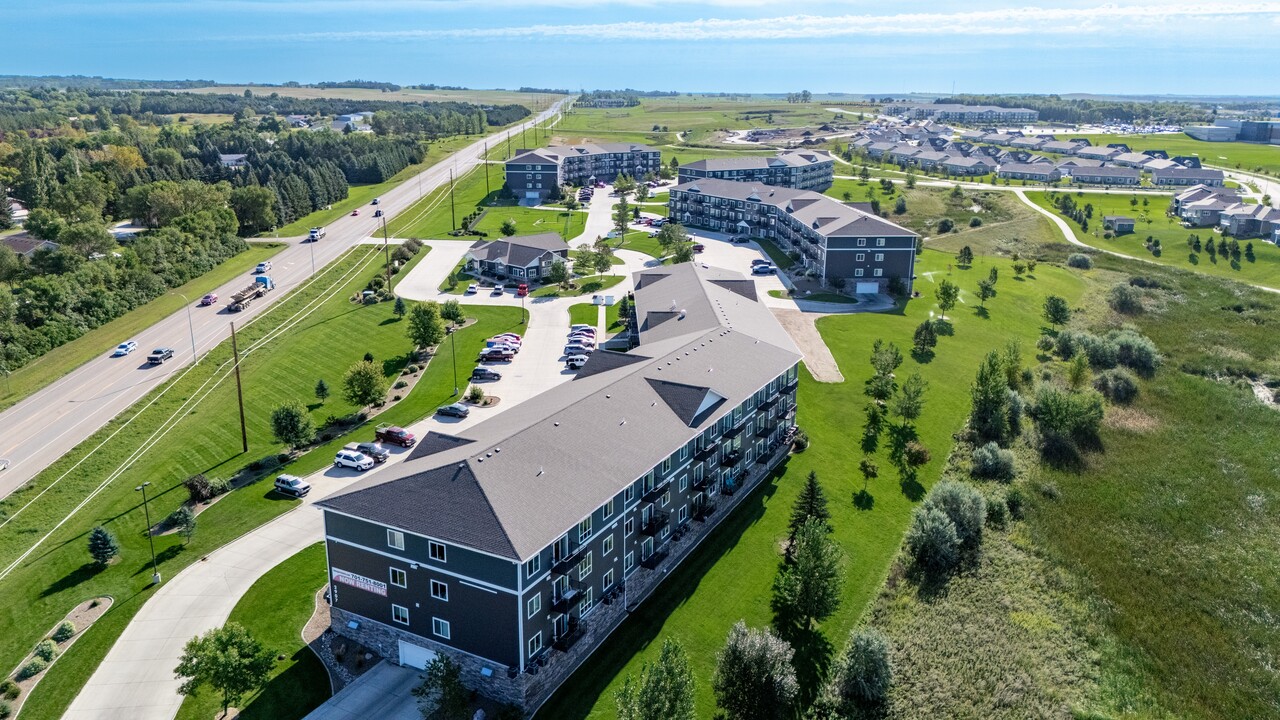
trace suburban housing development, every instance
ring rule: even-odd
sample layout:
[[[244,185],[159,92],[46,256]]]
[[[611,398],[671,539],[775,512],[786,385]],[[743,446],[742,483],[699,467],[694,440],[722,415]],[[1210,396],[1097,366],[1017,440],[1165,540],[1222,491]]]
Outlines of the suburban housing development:
[[[824,191],[832,185],[834,178],[834,161],[829,152],[822,150],[786,150],[772,157],[729,157],[706,159],[691,162],[679,167],[679,181],[683,183],[705,178],[751,182],[800,190]]]
[[[662,164],[660,151],[646,145],[633,143],[585,143],[580,145],[518,150],[505,164],[506,188],[518,198],[542,200],[557,193],[561,185],[583,185],[598,181],[611,182],[620,174],[638,177],[657,172]]]
[[[799,351],[758,297],[755,282],[737,273],[684,264],[636,272],[633,322],[637,346],[629,352],[597,351],[574,379],[457,434],[427,433],[404,462],[319,503],[325,514],[333,629],[404,665],[422,668],[440,653],[459,663],[466,684],[486,696],[533,711],[715,526],[788,451],[782,438],[794,424]]]
[[[826,281],[839,279],[853,284],[856,293],[876,293],[888,290],[890,282],[898,281],[906,293],[911,291],[918,234],[871,213],[845,204],[833,198],[806,190],[795,190],[754,183],[708,179],[679,184],[670,191],[669,215],[684,225],[764,238],[776,243],[786,251],[798,253],[805,268],[812,270]]]

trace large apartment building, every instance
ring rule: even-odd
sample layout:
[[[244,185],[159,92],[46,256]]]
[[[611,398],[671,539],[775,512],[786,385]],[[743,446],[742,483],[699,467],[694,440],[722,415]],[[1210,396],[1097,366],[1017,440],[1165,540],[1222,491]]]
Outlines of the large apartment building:
[[[1038,121],[1038,111],[1026,108],[1008,108],[993,106],[934,103],[892,103],[885,106],[883,110],[884,114],[904,116],[912,120],[930,120],[938,122],[952,122],[968,124],[986,124],[999,123],[1020,124]]]
[[[834,183],[834,160],[826,150],[786,150],[772,157],[729,157],[698,160],[679,167],[679,182],[684,183],[699,179],[717,179],[759,183],[800,190],[824,191]]]
[[[627,352],[597,351],[574,379],[456,434],[427,433],[404,461],[377,472],[318,504],[324,511],[333,629],[399,664],[421,668],[439,654],[456,661],[468,686],[491,698],[534,711],[661,582],[787,455],[785,436],[794,423],[799,351],[759,298],[754,281],[737,273],[684,264],[636,272],[632,331],[639,345]]]
[[[857,294],[885,292],[893,279],[899,280],[908,294],[912,285],[917,234],[878,216],[814,192],[781,188],[760,184],[710,179],[676,185],[670,192],[669,216],[682,224],[735,234],[765,238],[779,245],[784,251],[799,253],[801,263],[827,280],[843,278]]]
[[[520,150],[505,163],[506,187],[519,198],[543,200],[561,185],[582,185],[597,181],[612,182],[620,173],[640,178],[649,173],[657,173],[661,165],[660,152],[646,145],[630,143],[591,143],[571,146],[553,146],[545,148]]]

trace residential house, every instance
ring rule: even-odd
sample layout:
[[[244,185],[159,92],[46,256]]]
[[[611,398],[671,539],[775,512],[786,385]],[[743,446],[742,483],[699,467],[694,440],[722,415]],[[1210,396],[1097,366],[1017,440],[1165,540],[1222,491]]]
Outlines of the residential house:
[[[1126,167],[1141,168],[1153,158],[1141,153],[1131,152],[1126,153],[1122,153],[1111,158],[1111,162],[1119,166]]]
[[[219,161],[221,166],[228,168],[243,168],[248,166],[247,154],[219,154]]]
[[[899,143],[884,156],[887,161],[902,165],[908,163],[914,156],[925,151],[922,148],[904,143]]]
[[[1041,150],[1047,142],[1044,138],[1034,137],[1021,137],[1013,139],[1010,143],[1011,147],[1024,150]]]
[[[926,119],[942,122],[951,122],[975,125],[988,124],[1023,124],[1038,121],[1038,111],[1025,108],[1008,108],[992,106],[934,103],[918,103],[904,102],[887,104],[883,109],[884,114],[905,116],[910,119],[922,120]]]
[[[930,170],[935,168],[953,157],[953,156],[946,152],[930,151],[921,152],[912,157],[908,162],[923,169]]]
[[[507,189],[519,198],[543,200],[557,192],[560,186],[589,184],[597,181],[611,182],[623,174],[638,178],[659,171],[661,166],[660,152],[649,146],[635,143],[585,143],[580,145],[518,150],[505,164]]]
[[[1079,149],[1076,153],[1076,157],[1105,161],[1110,161],[1122,153],[1120,150],[1109,147],[1096,147],[1088,147]]]
[[[1084,167],[1084,168],[1093,167],[1101,167],[1104,163],[1100,160],[1072,157],[1063,160],[1057,163],[1057,167],[1069,173],[1071,168]]]
[[[30,258],[39,250],[53,251],[58,249],[59,244],[38,238],[25,232],[21,232],[14,234],[0,237],[0,243],[12,250],[15,254]]]
[[[464,255],[467,271],[492,276],[502,279],[509,278],[516,280],[536,282],[546,276],[556,260],[568,262],[568,245],[558,233],[553,232],[524,236],[518,236],[491,241],[481,240],[473,244]]]
[[[1010,145],[1014,138],[1019,136],[1003,133],[989,133],[983,136],[983,142],[1000,146],[1006,146]]]
[[[996,168],[995,162],[979,157],[951,157],[942,163],[945,172],[955,175],[985,175],[993,172]]]
[[[1074,155],[1080,149],[1087,146],[1075,141],[1048,141],[1038,149],[1042,152],[1069,155]]]
[[[730,157],[699,160],[679,166],[679,182],[683,183],[706,178],[724,179],[745,182],[756,182],[795,189],[824,191],[834,183],[834,160],[828,152],[820,150],[788,150],[780,152],[773,157]]]
[[[1224,186],[1225,182],[1224,174],[1221,170],[1180,168],[1173,168],[1152,170],[1152,180],[1155,185],[1183,185],[1188,186],[1201,184],[1216,187]]]
[[[1125,216],[1104,216],[1104,227],[1111,229],[1116,235],[1123,234],[1133,233],[1137,224],[1133,218]]]
[[[1170,159],[1175,162],[1184,167],[1197,169],[1201,168],[1201,159],[1197,156],[1191,155],[1193,156],[1176,156]]]
[[[1005,179],[1028,180],[1046,183],[1056,182],[1061,179],[1062,173],[1059,169],[1048,163],[1036,163],[1032,164],[1016,163],[1007,163],[999,166],[998,176]]]
[[[332,630],[403,666],[422,669],[441,655],[459,665],[467,687],[497,702],[514,704],[528,717],[649,597],[666,591],[661,583],[735,512],[787,454],[786,435],[794,423],[800,352],[760,298],[754,281],[740,274],[686,263],[636,272],[632,337],[639,345],[629,352],[597,350],[576,377],[478,424],[453,432],[429,431],[401,462],[364,477],[317,503],[324,517],[330,622]]]
[[[898,143],[885,141],[874,142],[866,146],[865,149],[869,157],[882,160],[886,159],[886,155],[898,147]]]
[[[1151,157],[1141,168],[1147,172],[1153,173],[1158,170],[1169,170],[1183,167],[1170,159]]]
[[[1223,234],[1239,238],[1260,237],[1270,239],[1274,237],[1276,231],[1280,226],[1280,210],[1267,205],[1255,204],[1238,204],[1221,212],[1218,225]]]
[[[1127,185],[1136,186],[1140,183],[1141,171],[1135,168],[1111,167],[1110,166],[1088,168],[1084,167],[1074,167],[1069,170],[1072,180],[1077,183],[1086,184],[1121,185]]]
[[[1179,218],[1186,227],[1212,227],[1217,225],[1222,212],[1239,204],[1239,194],[1235,190],[1205,185],[1197,185],[1176,194],[1170,204],[1169,213]]]
[[[701,180],[677,186],[670,191],[669,216],[683,224],[728,233],[761,237],[771,240],[786,252],[798,252],[805,268],[815,270],[824,281],[842,277],[859,294],[886,291],[894,278],[909,292],[914,272],[916,233],[874,215],[843,204],[833,198],[809,191],[800,191],[757,184],[717,180]]]

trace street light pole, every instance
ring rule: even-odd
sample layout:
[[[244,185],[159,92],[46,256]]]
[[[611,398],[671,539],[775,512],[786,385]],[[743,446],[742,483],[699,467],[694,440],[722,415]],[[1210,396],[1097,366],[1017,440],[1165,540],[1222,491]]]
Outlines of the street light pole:
[[[451,347],[451,351],[453,366],[454,387],[453,396],[457,396],[459,391],[457,376],[456,343],[454,332],[450,332]]]
[[[381,217],[384,240],[384,255],[386,264],[387,282],[387,287],[389,293],[392,289],[392,276],[389,252],[389,247],[388,238],[385,215]]]
[[[193,356],[193,362],[197,357],[196,343],[194,336],[194,330],[190,307],[191,304],[188,298],[182,293],[176,291],[172,291],[177,295],[183,299],[186,307],[186,313],[188,318],[190,338]]]
[[[154,548],[154,542],[149,512],[148,498],[146,492],[146,488],[151,484],[148,480],[134,490],[142,492],[143,497],[144,511],[147,525],[146,530],[150,547],[151,559],[153,568],[152,585],[158,585],[161,581],[161,576],[158,570]]]

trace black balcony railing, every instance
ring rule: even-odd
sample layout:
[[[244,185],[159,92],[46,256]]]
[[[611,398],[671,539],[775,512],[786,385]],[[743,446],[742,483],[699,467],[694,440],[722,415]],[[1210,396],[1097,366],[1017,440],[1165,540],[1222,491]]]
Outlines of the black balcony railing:
[[[706,501],[707,502],[700,503],[694,512],[693,517],[695,521],[703,522],[714,513],[717,507],[714,502]]]
[[[698,462],[705,461],[713,457],[717,450],[717,447],[714,443],[706,447],[699,450],[694,454],[694,460]]]
[[[652,570],[659,566],[668,556],[669,552],[665,549],[662,549],[641,560],[640,565],[644,568]]]
[[[568,554],[557,560],[554,560],[551,569],[552,575],[563,575],[567,574],[575,567],[581,559],[586,549],[586,545],[581,545]]]
[[[739,464],[742,459],[742,455],[740,451],[734,450],[734,451],[727,452],[721,461],[721,467],[733,467]]]
[[[711,480],[711,476],[709,473],[705,473],[701,477],[694,478],[692,485],[695,490],[705,489]]]
[[[575,620],[568,623],[568,627],[564,633],[557,636],[553,643],[553,647],[558,650],[565,652],[571,649],[583,635],[581,624]]]
[[[666,492],[670,485],[672,478],[669,477],[660,481],[650,490],[642,494],[641,501],[645,503],[652,503],[658,500]]]
[[[766,424],[760,424],[757,428],[755,434],[756,438],[767,438],[773,433],[775,428],[773,426]]]
[[[657,512],[652,514],[648,521],[642,524],[639,529],[641,534],[649,536],[656,536],[668,523],[669,517],[668,513]]]
[[[582,595],[582,589],[575,583],[570,583],[567,589],[562,592],[558,591],[553,594],[551,607],[552,611],[562,613],[567,613],[576,606],[581,599]]]
[[[783,387],[781,392],[786,393],[790,393],[796,390],[798,386],[798,377],[796,380],[792,380]]]
[[[723,434],[722,439],[730,440],[741,434],[744,427],[744,425],[739,424],[729,429]]]
[[[778,404],[778,398],[776,394],[772,398],[760,404],[757,408],[757,412],[766,412]]]

